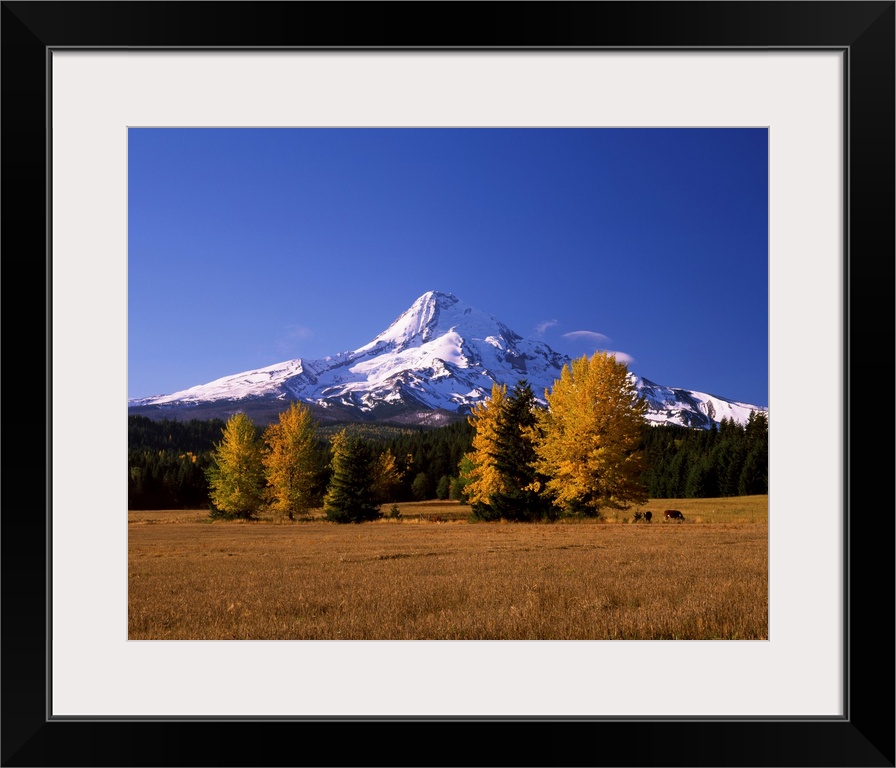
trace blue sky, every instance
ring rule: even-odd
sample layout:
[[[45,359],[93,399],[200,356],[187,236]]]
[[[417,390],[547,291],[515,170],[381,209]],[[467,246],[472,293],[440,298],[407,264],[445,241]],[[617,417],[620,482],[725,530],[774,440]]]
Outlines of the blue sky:
[[[497,317],[522,336],[541,339],[557,350],[576,357],[604,348],[618,353],[632,371],[659,384],[697,390],[761,406],[768,406],[768,147],[766,129],[169,129],[129,129],[128,340],[129,398],[167,394],[229,375],[298,357],[314,359],[366,345],[426,290],[444,290]]]

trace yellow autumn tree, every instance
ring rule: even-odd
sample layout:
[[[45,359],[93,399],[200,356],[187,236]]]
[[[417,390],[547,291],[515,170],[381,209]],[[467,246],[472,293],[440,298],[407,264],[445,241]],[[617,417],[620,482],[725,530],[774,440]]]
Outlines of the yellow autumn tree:
[[[554,504],[567,514],[598,516],[602,508],[622,509],[647,501],[646,489],[639,479],[645,467],[643,453],[638,448],[647,405],[639,396],[625,364],[617,361],[614,354],[596,353],[591,357],[582,357],[565,366],[550,392],[545,392],[548,408],[541,416],[542,435],[536,447],[536,469],[549,478],[545,487]]]
[[[263,503],[264,471],[261,446],[258,440],[257,429],[249,417],[242,412],[229,417],[222,432],[222,441],[215,445],[212,463],[207,472],[210,488],[210,496],[214,509],[212,514],[248,518],[255,514]]]
[[[279,414],[278,422],[271,424],[264,432],[263,439],[268,449],[263,458],[268,497],[273,511],[291,519],[307,514],[313,505],[317,468],[315,458],[316,436],[316,425],[308,408],[294,401],[287,410]]]
[[[373,483],[372,488],[374,496],[378,503],[383,504],[394,500],[400,485],[402,476],[394,456],[388,448],[376,458],[373,470]]]
[[[497,515],[492,513],[489,499],[505,490],[502,476],[496,465],[495,458],[498,452],[498,436],[499,418],[507,396],[507,386],[495,383],[492,388],[490,397],[475,406],[467,420],[475,430],[472,442],[472,451],[465,455],[466,478],[465,495],[475,516],[481,519],[491,519]]]

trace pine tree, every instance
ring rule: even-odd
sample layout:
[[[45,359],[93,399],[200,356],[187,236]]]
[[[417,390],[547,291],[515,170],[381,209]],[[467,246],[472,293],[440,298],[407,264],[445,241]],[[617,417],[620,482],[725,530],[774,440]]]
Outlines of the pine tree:
[[[768,494],[768,420],[766,414],[759,412],[750,412],[744,432],[747,454],[745,458],[738,485],[739,495]]]
[[[744,430],[746,439],[751,448],[758,444],[767,444],[768,434],[768,417],[764,412],[756,411],[751,411],[748,417]]]
[[[747,454],[738,484],[738,495],[768,494],[767,453],[758,449],[754,449]]]
[[[329,520],[339,523],[358,523],[379,518],[381,514],[375,500],[373,478],[375,458],[368,444],[356,436],[351,436],[343,429],[333,437],[332,475],[324,501],[324,513]]]
[[[227,515],[247,518],[253,516],[263,503],[262,495],[265,481],[261,447],[258,440],[256,427],[248,416],[242,413],[236,413],[227,421],[222,431],[222,441],[215,446],[212,463],[207,473],[210,485],[210,497],[214,507]]]
[[[718,473],[716,465],[713,461],[712,456],[707,454],[691,467],[685,486],[684,498],[705,498],[719,496]]]
[[[286,516],[291,520],[298,516],[306,515],[313,505],[317,474],[316,449],[316,425],[308,408],[294,401],[287,410],[279,414],[279,420],[265,430],[263,437],[268,449],[263,458],[269,498],[274,511]]]
[[[591,358],[583,357],[564,367],[560,378],[546,395],[548,409],[542,416],[543,435],[536,447],[536,470],[548,477],[547,490],[555,504],[567,514],[599,515],[603,508],[622,509],[647,501],[646,489],[640,480],[645,467],[643,451],[638,449],[647,405],[639,396],[626,366],[610,354],[596,353]]]
[[[490,496],[489,502],[502,519],[519,521],[541,519],[551,516],[551,508],[542,492],[547,478],[535,471],[536,456],[535,445],[540,436],[537,413],[537,404],[530,386],[525,380],[521,380],[506,399],[497,419],[493,459],[494,466],[501,478],[501,488]]]

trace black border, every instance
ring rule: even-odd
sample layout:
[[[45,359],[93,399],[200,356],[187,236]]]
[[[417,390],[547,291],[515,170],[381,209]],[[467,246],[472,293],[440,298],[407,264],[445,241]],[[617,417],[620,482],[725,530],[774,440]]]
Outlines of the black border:
[[[33,382],[46,372],[46,407],[17,389],[11,426],[7,409],[7,480],[7,505],[2,520],[2,676],[0,680],[3,766],[340,765],[894,766],[894,583],[893,446],[890,420],[880,429],[880,413],[891,414],[894,340],[894,2],[804,0],[799,2],[343,2],[79,2],[64,2],[2,2],[0,12],[0,91],[2,102],[2,230],[10,314],[2,334],[14,374],[28,371]],[[846,718],[626,719],[576,721],[432,718],[281,721],[257,720],[49,720],[47,714],[47,519],[40,506],[49,507],[49,272],[47,108],[49,50],[61,48],[187,47],[197,49],[242,47],[531,49],[536,48],[836,48],[845,51],[848,99],[845,128],[848,168],[845,193],[847,262],[844,266],[846,425],[831,424],[845,439],[847,653]],[[37,456],[47,457],[23,495],[20,483],[38,464]],[[44,488],[46,505],[35,504],[29,491]],[[811,546],[811,509],[797,509],[807,519],[807,546]]]

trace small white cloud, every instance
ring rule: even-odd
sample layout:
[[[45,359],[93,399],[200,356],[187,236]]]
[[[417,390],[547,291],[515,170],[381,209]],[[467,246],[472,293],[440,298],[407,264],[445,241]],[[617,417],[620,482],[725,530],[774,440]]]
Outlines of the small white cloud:
[[[599,352],[614,356],[618,362],[630,365],[635,361],[635,358],[624,352],[607,349],[602,345],[612,339],[603,334],[596,332],[584,331],[576,331],[563,334],[563,338],[571,342],[586,344],[593,349],[593,352]]]
[[[623,363],[628,366],[635,362],[635,358],[628,354],[623,352],[618,351],[606,350],[601,350],[609,355],[614,355],[617,363]]]
[[[583,331],[574,331],[563,334],[563,337],[571,341],[581,341],[595,343],[605,342],[610,340],[610,338],[603,334],[597,332],[581,330]]]
[[[558,325],[558,321],[554,320],[548,320],[540,322],[536,325],[535,330],[535,336],[543,337],[546,331],[550,328]]]

